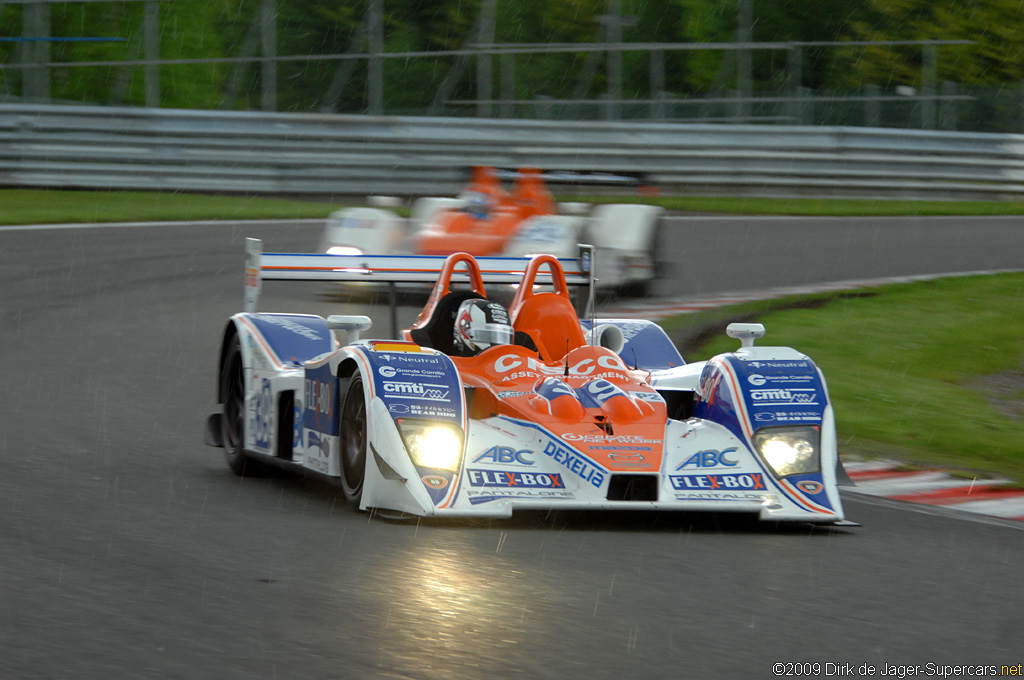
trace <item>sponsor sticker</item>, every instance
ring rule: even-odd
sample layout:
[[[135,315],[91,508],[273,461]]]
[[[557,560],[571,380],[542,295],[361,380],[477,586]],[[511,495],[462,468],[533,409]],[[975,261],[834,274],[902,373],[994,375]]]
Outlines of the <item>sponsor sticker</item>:
[[[448,486],[448,480],[444,477],[436,475],[427,475],[420,478],[424,484],[434,490],[440,490]]]
[[[535,452],[527,449],[517,450],[510,447],[493,446],[482,453],[472,460],[473,463],[488,463],[504,465],[513,464],[528,466],[534,465],[534,460]]]
[[[263,379],[259,392],[255,395],[254,408],[251,424],[255,444],[257,448],[269,449],[270,445],[271,416],[273,409],[271,386],[269,379]]]
[[[503,391],[497,391],[497,397],[502,400],[517,397],[525,396],[529,396],[533,394],[532,392],[515,391],[509,390]]]
[[[581,479],[599,488],[604,480],[604,471],[596,467],[579,453],[560,445],[552,440],[545,445],[544,453],[559,463]]]
[[[392,381],[382,381],[383,392],[391,398],[400,399],[434,401],[447,402],[450,392],[449,385]]]
[[[763,473],[746,473],[744,474],[712,474],[690,475],[676,475],[670,476],[670,480],[675,490],[712,490],[723,491],[746,490],[766,490]]]
[[[803,491],[812,495],[820,493],[823,489],[823,485],[819,482],[812,480],[804,480],[797,483],[797,486]]]
[[[749,394],[754,406],[767,405],[771,406],[789,404],[817,405],[817,392],[815,388],[778,388],[776,389],[759,389],[751,390]]]
[[[692,467],[696,468],[733,467],[737,465],[738,461],[735,456],[737,448],[730,448],[722,451],[714,450],[702,451],[694,454],[676,468],[676,470],[681,470]]]
[[[554,473],[530,473],[518,471],[502,471],[475,469],[471,468],[467,470],[469,482],[472,487],[493,488],[555,489],[564,489],[565,485],[560,474]]]

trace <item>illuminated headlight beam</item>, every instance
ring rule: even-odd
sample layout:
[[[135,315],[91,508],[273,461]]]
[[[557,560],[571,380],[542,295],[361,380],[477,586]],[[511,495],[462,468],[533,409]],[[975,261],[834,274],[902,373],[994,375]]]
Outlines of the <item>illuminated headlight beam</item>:
[[[461,467],[462,453],[462,431],[453,424],[434,421],[411,419],[402,419],[396,421],[407,450],[414,464],[419,467],[457,471]]]
[[[820,433],[817,428],[810,426],[800,427],[781,427],[763,428],[754,433],[753,442],[758,451],[778,477],[815,472],[820,471],[820,462],[819,447]]]

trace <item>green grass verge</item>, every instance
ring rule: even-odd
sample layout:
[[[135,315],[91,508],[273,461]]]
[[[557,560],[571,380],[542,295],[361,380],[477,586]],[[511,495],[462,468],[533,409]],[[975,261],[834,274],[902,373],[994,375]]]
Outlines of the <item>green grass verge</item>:
[[[323,218],[341,205],[280,199],[180,193],[120,191],[79,191],[0,189],[0,224],[12,225],[23,224],[221,219],[274,219]],[[708,197],[560,196],[558,200],[596,203],[623,202],[658,204],[670,210],[700,213],[837,216],[996,215],[1024,215],[1024,202],[958,202],[813,199],[779,199]],[[408,216],[408,208],[398,212]]]
[[[703,213],[814,216],[961,216],[1016,215],[1024,214],[1024,202],[976,201],[919,201],[895,200],[754,198],[716,197],[682,197],[608,196],[560,196],[559,201],[574,201],[596,203],[631,203],[654,204],[676,211]]]
[[[0,189],[0,225],[103,222],[201,220],[323,218],[341,206],[330,204],[266,198],[222,196],[179,193],[120,191],[76,191]]]
[[[917,463],[942,465],[1002,475],[1024,483],[1024,372],[1024,273],[952,278],[849,292],[786,298],[731,307],[665,320],[666,329],[688,353],[683,353],[690,362],[737,348],[737,341],[725,337],[724,326],[731,321],[756,319],[766,326],[767,335],[757,344],[791,346],[810,356],[823,369],[836,413],[841,452],[893,457]]]

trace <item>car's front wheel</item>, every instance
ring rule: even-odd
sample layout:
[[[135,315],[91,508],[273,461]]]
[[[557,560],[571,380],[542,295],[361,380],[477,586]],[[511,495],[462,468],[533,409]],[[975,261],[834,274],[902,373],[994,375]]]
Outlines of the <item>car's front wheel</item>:
[[[340,435],[341,485],[346,500],[354,508],[359,508],[363,491],[366,465],[367,431],[367,412],[362,377],[357,373],[349,380],[341,410],[340,421],[341,431]]]

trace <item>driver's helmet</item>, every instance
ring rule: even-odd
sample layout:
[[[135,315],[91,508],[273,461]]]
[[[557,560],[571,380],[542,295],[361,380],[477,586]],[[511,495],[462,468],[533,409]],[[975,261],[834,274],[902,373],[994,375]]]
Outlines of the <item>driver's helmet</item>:
[[[460,196],[465,202],[465,211],[476,219],[484,219],[490,214],[492,199],[488,194],[478,191],[466,191]]]
[[[510,325],[508,311],[500,304],[483,299],[472,299],[462,302],[456,315],[454,331],[454,345],[457,353],[462,356],[473,356],[492,346],[511,344],[515,333]]]

